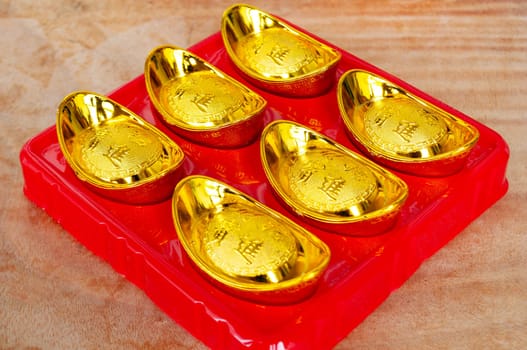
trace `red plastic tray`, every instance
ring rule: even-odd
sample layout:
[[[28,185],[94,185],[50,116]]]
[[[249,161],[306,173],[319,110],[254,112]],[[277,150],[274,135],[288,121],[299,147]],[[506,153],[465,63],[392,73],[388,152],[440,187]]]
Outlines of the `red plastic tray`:
[[[506,192],[508,185],[505,174],[509,151],[505,142],[497,133],[391,75],[344,51],[337,75],[353,68],[367,69],[388,79],[457,116],[469,121],[479,129],[481,136],[464,169],[453,176],[438,178],[417,177],[395,172],[408,184],[410,193],[396,226],[385,234],[368,238],[343,237],[314,228],[291,215],[277,201],[266,179],[260,163],[258,142],[237,150],[217,150],[191,143],[170,132],[154,115],[142,75],[113,92],[110,96],[164,131],[181,145],[187,156],[185,168],[187,174],[205,174],[230,184],[289,217],[323,239],[332,250],[332,259],[317,291],[313,296],[300,303],[284,306],[260,305],[236,298],[214,287],[193,269],[177,239],[172,222],[170,200],[155,205],[133,206],[110,201],[96,195],[85,188],[66,164],[57,142],[55,127],[51,127],[27,142],[20,154],[25,182],[24,191],[27,197],[41,207],[83,244],[144,291],[161,309],[196,337],[212,348],[234,349],[249,346],[272,349],[309,348],[329,348],[342,339],[413,273],[424,260],[438,250]],[[337,107],[336,86],[323,96],[305,99],[293,99],[272,95],[251,86],[238,75],[226,53],[220,35],[216,33],[189,49],[267,98],[266,123],[279,118],[297,121],[334,139],[357,152],[347,135]]]

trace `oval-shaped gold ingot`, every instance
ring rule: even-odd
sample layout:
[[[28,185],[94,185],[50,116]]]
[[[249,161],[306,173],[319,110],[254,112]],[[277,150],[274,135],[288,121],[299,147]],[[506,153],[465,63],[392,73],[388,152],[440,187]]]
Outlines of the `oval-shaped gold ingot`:
[[[145,64],[145,79],[148,92],[153,105],[163,121],[177,134],[199,143],[216,147],[241,147],[255,140],[263,125],[262,113],[267,103],[262,97],[222,72],[207,62],[188,51],[172,46],[163,46],[155,49],[149,54]]]
[[[57,133],[60,146],[66,160],[78,177],[98,193],[110,198],[130,203],[144,203],[155,202],[168,198],[181,175],[180,167],[184,158],[184,154],[178,145],[164,134],[124,107],[107,97],[89,92],[75,92],[65,97],[58,108],[57,119]]]
[[[379,76],[363,70],[352,70],[345,73],[339,81],[337,94],[341,115],[353,140],[359,148],[367,153],[377,161],[398,170],[418,175],[433,176],[441,176],[448,175],[460,170],[465,163],[467,157],[479,138],[479,132],[475,127],[445,111]]]
[[[324,136],[295,122],[280,120],[270,124],[264,129],[261,140],[261,159],[267,178],[275,191],[289,209],[308,220],[312,224],[334,232],[349,235],[372,235],[384,231],[392,225],[408,194],[408,188],[402,180],[372,162]]]
[[[275,93],[291,96],[313,96],[321,94],[329,88],[334,81],[336,67],[341,57],[340,52],[293,28],[277,18],[256,8],[246,5],[234,5],[225,11],[222,18],[221,32],[225,46],[229,55],[237,67],[250,82],[259,87]]]
[[[189,176],[181,181],[174,190],[173,201],[173,218],[180,242],[192,261],[204,275],[216,285],[237,296],[255,301],[267,303],[287,303],[299,301],[312,293],[330,258],[329,248],[315,236],[283,216],[250,197],[227,185],[205,176]]]

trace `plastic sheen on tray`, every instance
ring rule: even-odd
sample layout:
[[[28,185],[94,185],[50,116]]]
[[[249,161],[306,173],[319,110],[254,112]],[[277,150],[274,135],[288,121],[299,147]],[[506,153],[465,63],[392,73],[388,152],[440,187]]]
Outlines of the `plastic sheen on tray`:
[[[505,172],[508,159],[508,146],[498,134],[480,123],[429,96],[397,78],[346,52],[326,43],[340,52],[343,56],[336,69],[336,79],[352,69],[366,70],[386,79],[416,96],[475,126],[481,135],[460,171],[447,177],[423,177],[392,171],[408,185],[409,193],[395,225],[384,234],[368,237],[356,237],[336,234],[311,225],[289,212],[279,201],[268,182],[260,161],[258,141],[239,149],[216,149],[188,141],[171,132],[154,114],[142,75],[108,95],[170,136],[185,152],[185,162],[181,165],[185,175],[206,175],[247,194],[302,226],[329,246],[332,258],[313,295],[300,302],[286,305],[265,305],[236,297],[212,285],[195,269],[178,239],[172,220],[170,199],[151,205],[132,205],[109,200],[86,188],[67,165],[58,143],[55,125],[28,141],[21,151],[20,157],[25,181],[24,192],[29,199],[42,208],[80,242],[145,292],[168,315],[209,347],[229,349],[250,347],[266,349],[313,348],[330,348],[341,340],[412,274],[426,258],[433,254],[500,198],[504,195],[508,187]],[[350,139],[339,113],[336,83],[325,93],[315,98],[290,98],[272,94],[249,84],[238,72],[227,53],[219,32],[188,49],[252,89],[269,102],[263,116],[265,125],[278,119],[291,120],[327,136],[355,152],[360,153]]]

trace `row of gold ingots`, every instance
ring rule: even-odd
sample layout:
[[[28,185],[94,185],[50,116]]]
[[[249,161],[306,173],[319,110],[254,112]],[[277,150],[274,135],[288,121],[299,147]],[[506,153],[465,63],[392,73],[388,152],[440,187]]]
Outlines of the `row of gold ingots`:
[[[214,179],[202,176],[182,177],[183,152],[173,140],[124,107],[104,96],[86,92],[77,92],[66,97],[59,107],[57,121],[59,143],[67,161],[79,179],[99,194],[116,200],[132,203],[158,202],[172,195],[173,221],[182,245],[200,272],[218,286],[240,297],[264,303],[288,303],[301,300],[312,293],[329,262],[330,251],[327,245],[308,231],[238,190]],[[281,120],[268,124],[261,134],[260,146],[262,163],[271,186],[287,208],[313,225],[342,234],[366,235],[378,233],[391,227],[408,194],[407,185],[395,175],[325,136],[294,122]],[[382,78],[367,71],[351,70],[342,75],[338,83],[337,98],[341,114],[354,143],[377,162],[402,171],[422,175],[447,175],[460,169],[478,138],[478,132],[474,127]],[[253,142],[263,127],[262,113],[267,103],[262,97],[190,52],[165,45],[152,51],[145,62],[145,79],[149,96],[164,123],[176,133],[195,142],[215,147],[235,148]],[[240,72],[250,83],[276,94],[299,97],[320,95],[332,85],[341,55],[335,50],[292,28],[275,17],[247,5],[236,5],[226,10],[222,18],[221,34],[228,54]]]

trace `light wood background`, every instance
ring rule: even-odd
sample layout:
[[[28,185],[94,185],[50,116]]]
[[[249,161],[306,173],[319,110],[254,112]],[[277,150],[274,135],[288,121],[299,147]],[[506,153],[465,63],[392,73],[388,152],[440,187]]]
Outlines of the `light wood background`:
[[[508,171],[510,186],[508,194],[435,255],[426,261],[414,275],[359,326],[337,345],[336,349],[527,349],[527,115],[527,1],[390,1],[252,1],[256,6],[281,16],[350,52],[386,70],[498,131],[510,144],[511,156]],[[165,315],[137,288],[88,251],[22,195],[23,181],[17,155],[26,140],[54,123],[56,105],[68,92],[83,89],[107,93],[140,74],[147,54],[155,46],[166,43],[186,47],[219,30],[220,15],[231,1],[132,1],[0,0],[0,303],[0,348],[31,349],[203,349],[203,345]]]

